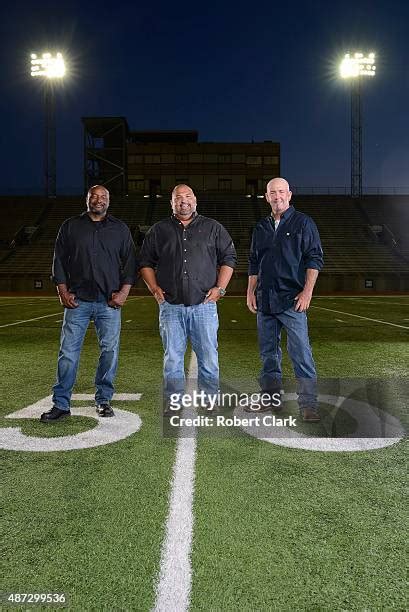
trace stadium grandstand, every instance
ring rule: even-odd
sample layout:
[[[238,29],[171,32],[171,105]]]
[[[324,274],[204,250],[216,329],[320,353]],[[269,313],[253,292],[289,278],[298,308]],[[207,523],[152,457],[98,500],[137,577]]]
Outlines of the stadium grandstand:
[[[318,224],[325,256],[325,267],[319,278],[317,293],[348,291],[358,292],[385,291],[409,291],[409,241],[406,230],[409,213],[409,200],[399,196],[367,196],[359,203],[347,196],[297,195],[292,198],[296,208],[310,215]],[[49,279],[55,239],[59,228],[66,218],[79,214],[85,209],[84,197],[59,197],[53,200],[37,197],[1,198],[3,217],[0,236],[0,291],[47,292],[54,289]],[[230,231],[238,250],[238,266],[231,284],[231,291],[239,292],[246,287],[247,259],[252,229],[259,218],[269,213],[265,201],[250,195],[197,192],[198,208],[201,214],[217,219]],[[140,245],[144,234],[152,224],[170,214],[169,194],[148,196],[136,195],[126,197],[112,196],[110,212],[130,225],[136,244]],[[136,291],[144,290],[139,281]]]
[[[84,194],[92,184],[105,184],[111,193],[111,212],[128,224],[138,246],[149,227],[170,213],[170,193],[176,183],[188,183],[197,195],[199,213],[219,220],[230,232],[238,250],[238,266],[230,286],[230,291],[240,293],[246,286],[247,259],[252,229],[258,220],[270,212],[263,196],[266,181],[280,174],[280,144],[272,141],[241,143],[200,142],[197,131],[131,131],[124,117],[86,117],[82,119],[84,131]],[[409,291],[409,239],[405,230],[409,216],[409,196],[364,196],[358,200],[346,195],[304,195],[294,188],[293,204],[300,210],[310,215],[318,225],[324,249],[325,265],[316,288],[317,293],[346,292]],[[55,240],[58,229],[65,219],[82,212],[85,207],[83,196],[31,197],[3,197],[0,201],[3,213],[3,221],[0,232],[0,292],[49,292],[53,290],[49,277]],[[140,280],[134,291],[145,291]]]

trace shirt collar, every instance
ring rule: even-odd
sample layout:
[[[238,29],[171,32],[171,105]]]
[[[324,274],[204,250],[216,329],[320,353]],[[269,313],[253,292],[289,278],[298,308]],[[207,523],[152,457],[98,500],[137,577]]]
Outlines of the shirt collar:
[[[90,222],[95,223],[105,223],[109,220],[111,219],[111,215],[108,212],[105,216],[101,221],[93,221],[90,216],[89,217],[88,211],[83,211],[80,216],[80,217],[88,219]]]
[[[200,215],[199,215],[196,210],[192,215],[191,220],[189,224],[190,225],[195,222]],[[183,225],[183,223],[178,219],[174,213],[172,213],[171,218],[171,219],[179,225]]]
[[[288,209],[280,216],[280,223],[288,219],[294,214],[295,210],[294,206],[290,205]],[[274,224],[274,220],[275,221],[273,216],[271,213],[271,215],[270,215]]]

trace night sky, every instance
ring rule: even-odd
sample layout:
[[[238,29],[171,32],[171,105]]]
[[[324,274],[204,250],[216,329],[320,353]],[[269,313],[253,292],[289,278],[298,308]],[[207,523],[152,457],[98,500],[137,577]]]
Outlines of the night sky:
[[[29,53],[60,49],[67,57],[69,76],[59,90],[57,102],[57,189],[59,193],[82,192],[82,116],[106,115],[125,116],[131,129],[198,129],[200,141],[279,141],[281,145],[282,174],[299,189],[315,186],[350,187],[350,101],[348,85],[337,77],[337,64],[345,52],[356,50],[377,52],[377,76],[365,85],[363,95],[364,125],[364,186],[405,188],[409,193],[409,3],[405,1],[382,1],[240,2],[154,2],[3,2],[0,9],[1,83],[1,164],[0,193],[41,192],[43,153],[43,104],[40,87],[29,75]]]

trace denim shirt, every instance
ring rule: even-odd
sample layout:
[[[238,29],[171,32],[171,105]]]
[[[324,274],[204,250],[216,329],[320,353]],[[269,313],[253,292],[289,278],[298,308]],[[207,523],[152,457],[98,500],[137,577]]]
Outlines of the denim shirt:
[[[314,222],[309,216],[295,210],[291,205],[281,217],[277,230],[274,227],[274,220],[271,215],[261,220],[254,229],[249,260],[248,275],[258,275],[256,293],[258,309],[265,313],[276,313],[283,312],[293,306],[295,297],[304,289],[307,269],[321,270],[323,266],[323,254],[318,230]]]

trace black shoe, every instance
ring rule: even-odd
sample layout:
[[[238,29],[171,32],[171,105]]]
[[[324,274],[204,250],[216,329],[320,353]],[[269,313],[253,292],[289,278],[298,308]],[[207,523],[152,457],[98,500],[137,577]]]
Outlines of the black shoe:
[[[114,416],[114,412],[112,408],[108,402],[105,403],[97,404],[96,408],[96,412],[98,416],[103,417],[112,417]]]
[[[53,406],[50,410],[41,414],[40,421],[45,422],[61,420],[71,415],[71,412],[68,410],[62,410],[59,408],[55,406]]]
[[[170,402],[166,402],[163,406],[163,411],[162,413],[163,417],[169,418],[169,417],[177,415],[181,413],[181,409],[179,408],[176,409],[171,407],[172,406]]]

